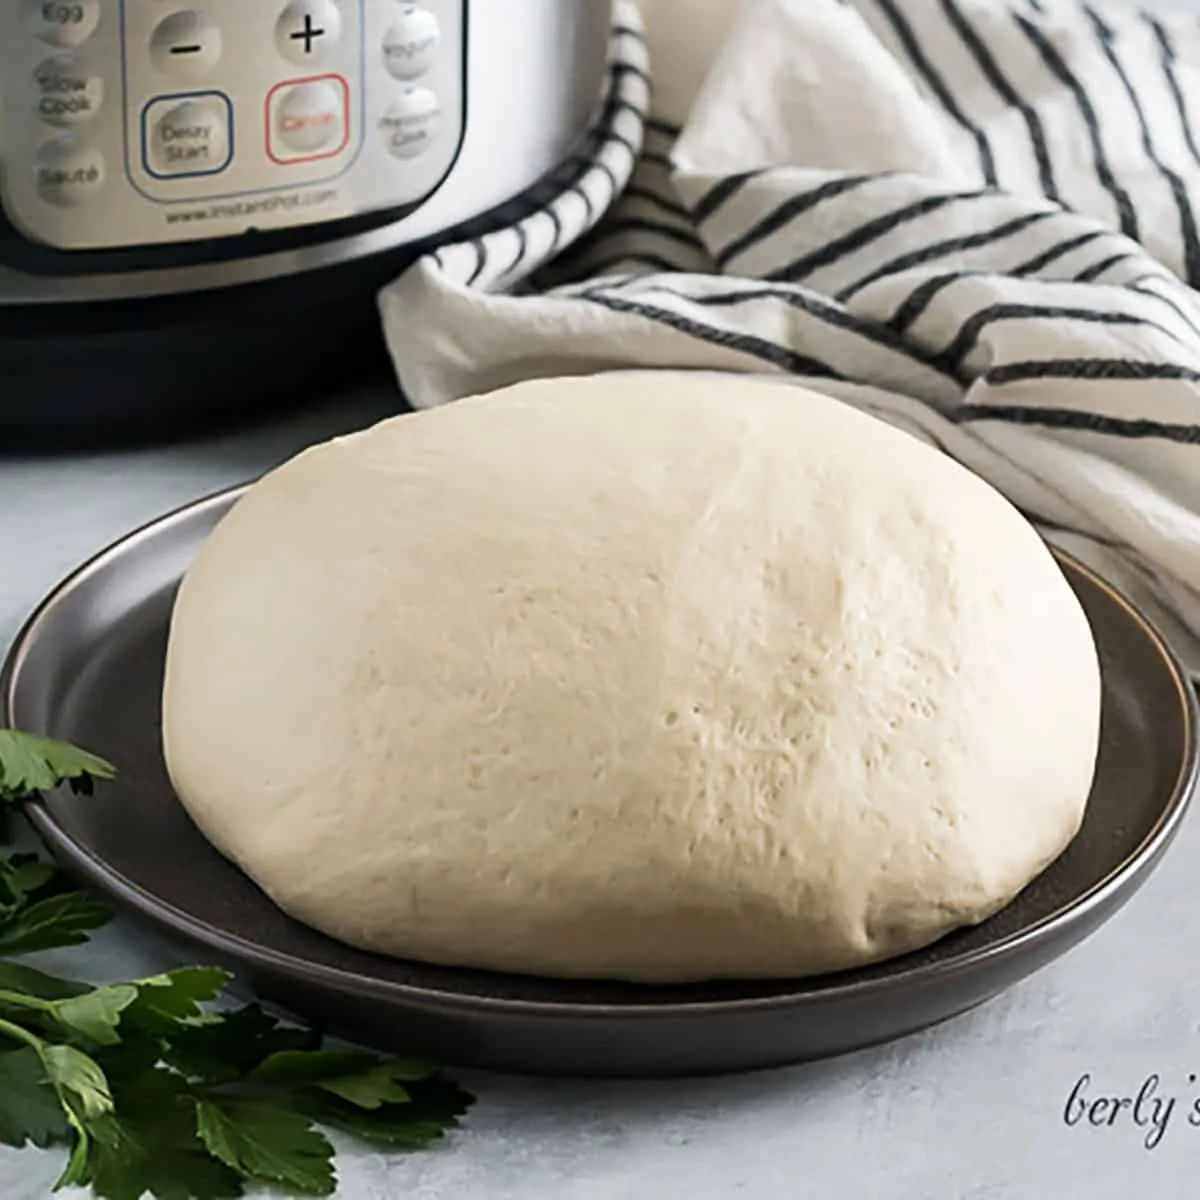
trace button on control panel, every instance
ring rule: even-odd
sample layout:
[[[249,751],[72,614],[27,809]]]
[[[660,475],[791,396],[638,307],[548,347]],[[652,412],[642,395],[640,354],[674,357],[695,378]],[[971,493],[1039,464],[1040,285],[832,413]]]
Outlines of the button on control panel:
[[[451,167],[464,132],[467,0],[18,0],[0,0],[0,24],[8,6],[20,16],[16,35],[0,40],[0,109],[5,115],[5,170],[0,179],[0,205],[8,219],[31,240],[64,250],[145,246],[321,222],[418,203],[433,192]]]

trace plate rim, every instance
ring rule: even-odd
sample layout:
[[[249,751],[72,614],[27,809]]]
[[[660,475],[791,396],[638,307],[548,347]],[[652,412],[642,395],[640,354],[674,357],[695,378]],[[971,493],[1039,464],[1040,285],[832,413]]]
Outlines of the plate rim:
[[[632,1018],[751,1014],[782,1009],[818,1008],[828,1004],[880,999],[903,990],[938,984],[1018,954],[1031,945],[1054,940],[1056,933],[1115,901],[1118,907],[1170,846],[1189,808],[1200,777],[1200,706],[1188,671],[1157,626],[1129,598],[1074,555],[1045,542],[1060,566],[1081,576],[1115,603],[1149,640],[1172,679],[1182,711],[1184,732],[1182,764],[1160,815],[1140,843],[1119,864],[1072,902],[1025,928],[947,959],[914,965],[877,978],[837,982],[838,972],[824,976],[835,982],[813,990],[717,1000],[612,1003],[581,1000],[534,1000],[471,994],[384,979],[313,961],[249,940],[183,911],[120,873],[64,829],[43,798],[26,805],[25,814],[51,852],[94,887],[164,930],[254,968],[277,972],[339,991],[382,1000],[401,1000],[427,1007],[565,1018],[585,1015]],[[15,726],[15,690],[26,660],[50,614],[92,576],[139,545],[211,509],[231,508],[254,484],[253,480],[213,492],[152,518],[96,552],[54,585],[22,623],[0,665],[0,728]],[[787,979],[757,981],[788,984]]]

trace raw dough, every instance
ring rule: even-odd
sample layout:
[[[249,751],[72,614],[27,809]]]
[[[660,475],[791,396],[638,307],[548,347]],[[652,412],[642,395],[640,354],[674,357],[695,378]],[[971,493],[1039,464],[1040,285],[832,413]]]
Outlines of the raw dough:
[[[165,751],[178,794],[204,833],[291,915],[353,945],[398,956],[516,972],[658,981],[797,976],[853,966],[915,948],[997,911],[1062,852],[1081,825],[1099,742],[1100,676],[1089,625],[1070,587],[1035,530],[986,483],[913,438],[835,401],[784,383],[663,372],[538,381],[393,421],[305,452],[255,486],[216,530],[185,579],[174,616],[164,703]]]

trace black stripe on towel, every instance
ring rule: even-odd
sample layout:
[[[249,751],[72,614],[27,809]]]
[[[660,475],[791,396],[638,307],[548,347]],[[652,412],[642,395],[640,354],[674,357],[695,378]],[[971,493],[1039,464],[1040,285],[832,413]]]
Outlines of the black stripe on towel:
[[[1124,251],[1109,256],[1083,269],[1074,276],[1072,282],[1081,283],[1089,283],[1097,280],[1113,267],[1124,261],[1128,261],[1142,258],[1141,253]]]
[[[927,310],[934,299],[946,288],[964,278],[986,278],[996,276],[996,272],[965,270],[950,272],[925,281],[915,289],[897,309],[887,324],[900,334],[905,334]],[[1060,243],[1041,252],[1025,262],[1002,273],[1007,276],[1028,278],[1065,255],[1095,240],[1113,236],[1109,230],[1093,230]]]
[[[1067,430],[1090,432],[1130,439],[1144,439],[1153,438],[1186,444],[1200,444],[1200,426],[1167,423],[1144,419],[1129,419],[1112,417],[1088,411],[1000,405],[965,405],[951,415],[960,423],[994,420],[1015,424]]]
[[[1182,88],[1177,74],[1176,65],[1179,56],[1165,27],[1151,15],[1143,13],[1141,18],[1146,21],[1152,30],[1160,50],[1160,60],[1166,81],[1173,98],[1177,114],[1187,146],[1194,160],[1200,164],[1200,149],[1197,145]]]
[[[657,221],[622,214],[602,224],[597,233],[605,237],[621,235],[643,235],[661,237],[695,250],[706,251],[705,246],[693,231],[686,226],[670,225]]]
[[[851,175],[831,180],[807,192],[791,196],[770,213],[740,235],[715,255],[715,261],[722,267],[762,242],[801,215],[827,200],[835,198],[868,183],[887,177],[885,173]]]
[[[1004,101],[1020,112],[1027,128],[1037,166],[1042,190],[1047,197],[1056,201],[1060,199],[1044,131],[1036,111],[1027,104],[1001,70],[990,50],[953,0],[942,0],[942,7],[948,20],[991,85]]]
[[[904,224],[921,218],[959,201],[978,199],[982,197],[994,198],[994,192],[974,190],[937,196],[929,196],[871,220],[848,233],[766,275],[767,280],[796,282],[881,238]]]
[[[984,176],[989,186],[996,186],[998,179],[994,156],[984,131],[966,115],[941,75],[925,53],[910,24],[900,11],[895,0],[875,0],[893,30],[915,69],[947,112],[973,139],[977,147]]]
[[[623,199],[638,200],[656,207],[665,213],[687,220],[691,220],[690,214],[674,197],[659,192],[651,188],[635,184],[628,185],[623,194]]]
[[[759,359],[794,374],[807,374],[840,380],[846,378],[827,364],[764,339],[698,322],[671,311],[598,291],[581,292],[581,298],[616,312],[636,316],[670,328],[703,342]]]
[[[1197,323],[1195,316],[1186,312],[1183,306],[1168,296],[1144,286],[1149,279],[1164,282],[1161,276],[1156,273],[1146,273],[1126,282],[1122,286],[1139,297],[1154,300],[1171,309],[1183,322],[1191,330],[1200,338],[1200,327]],[[1174,280],[1168,280],[1168,286],[1176,287]]]
[[[1091,7],[1085,7],[1085,12],[1105,56],[1120,80],[1137,120],[1143,151],[1167,183],[1170,189],[1178,212],[1186,278],[1192,285],[1200,281],[1200,244],[1195,217],[1184,182],[1178,174],[1164,163],[1157,153],[1145,109],[1115,49],[1115,32]]]
[[[983,331],[993,323],[1011,320],[1067,320],[1101,324],[1149,327],[1174,337],[1156,323],[1131,313],[1065,306],[1056,306],[1021,303],[1001,303],[979,310],[963,323],[953,341],[937,355],[937,361],[949,371],[961,374],[964,361],[975,348]]]
[[[1031,42],[1049,71],[1074,97],[1088,133],[1096,173],[1102,185],[1112,196],[1117,207],[1121,231],[1134,240],[1140,240],[1138,220],[1129,194],[1118,184],[1104,149],[1098,116],[1086,91],[1072,72],[1053,43],[1036,24],[1016,13],[1015,21]]]
[[[1061,215],[1058,209],[1025,214],[1010,220],[990,230],[976,234],[949,239],[904,254],[877,268],[861,279],[838,293],[837,299],[845,304],[867,286],[884,278],[950,255],[995,244],[1042,221]]]
[[[749,171],[723,178],[699,199],[692,210],[693,218],[698,224],[702,224],[711,218],[720,208],[737,194],[755,177],[762,172],[756,171]]]
[[[1134,360],[1089,358],[1085,359],[1064,359],[1010,363],[990,369],[986,374],[988,384],[998,385],[1029,380],[1049,378],[1091,381],[1173,381],[1200,382],[1200,372],[1176,363],[1149,362]]]
[[[608,283],[610,278],[616,278],[608,274],[616,267],[640,266],[654,272],[679,273],[680,265],[660,255],[642,251],[628,251],[597,259],[589,259],[586,252],[579,255],[580,265],[576,280],[578,284],[586,284],[591,276],[604,277],[603,282]],[[634,279],[644,277],[644,273],[631,270],[623,270],[617,274]],[[565,260],[559,259],[560,266]]]
[[[743,290],[695,295],[677,294],[678,298],[697,305],[708,307],[731,307],[764,299],[779,300],[837,329],[853,333],[885,349],[901,354],[908,362],[927,366],[936,373],[951,376],[942,368],[919,357],[912,347],[888,327],[870,319],[861,317],[808,291],[803,292],[790,285],[754,286]]]

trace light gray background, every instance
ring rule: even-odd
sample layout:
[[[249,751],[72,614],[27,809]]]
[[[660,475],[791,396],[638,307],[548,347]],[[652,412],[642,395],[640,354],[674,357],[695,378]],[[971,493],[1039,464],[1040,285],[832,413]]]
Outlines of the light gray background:
[[[465,1129],[443,1148],[413,1157],[344,1153],[340,1196],[350,1200],[719,1200],[742,1196],[759,1200],[959,1200],[1126,1200],[1139,1194],[1169,1200],[1195,1197],[1200,1131],[1187,1123],[1200,1066],[1200,819],[1191,818],[1162,868],[1126,910],[1074,953],[976,1013],[889,1047],[826,1064],[719,1080],[629,1084],[558,1083],[470,1075],[466,1081],[482,1099]],[[271,428],[154,451],[0,462],[0,642],[6,643],[34,603],[79,561],[136,525],[193,498],[252,476],[313,440],[389,413],[395,399],[383,390]],[[1113,1129],[1066,1128],[1061,1113],[1074,1082],[1087,1071],[1104,1092],[1132,1096],[1152,1072],[1178,1101],[1160,1146],[1149,1151],[1127,1117]],[[46,968],[104,981],[150,973],[178,961],[172,949],[122,923],[86,950],[44,956]],[[0,1152],[0,1200],[45,1200],[59,1164],[52,1154]]]

